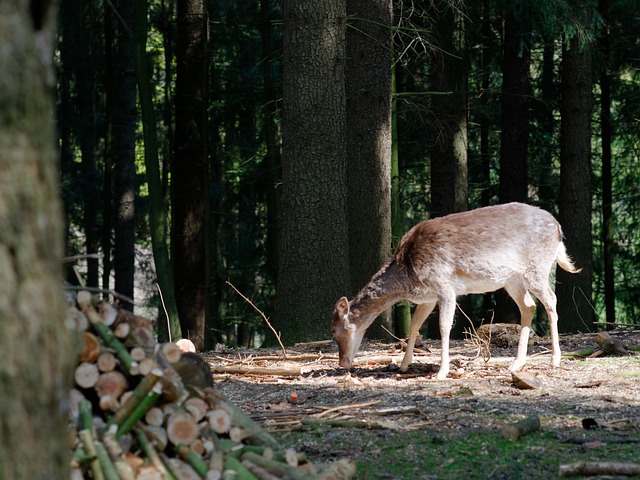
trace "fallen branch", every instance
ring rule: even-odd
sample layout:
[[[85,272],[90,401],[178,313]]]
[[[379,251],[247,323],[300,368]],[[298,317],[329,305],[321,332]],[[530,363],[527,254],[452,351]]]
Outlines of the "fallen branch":
[[[576,476],[580,475],[585,476],[614,475],[635,476],[640,475],[640,464],[632,463],[604,462],[577,462],[559,466],[559,476]]]
[[[377,405],[381,401],[373,401],[357,404],[352,404],[339,406],[327,409],[320,413],[314,416],[318,418],[334,412],[349,409],[355,409],[360,408]]]
[[[303,417],[299,420],[303,425],[342,428],[355,428],[376,430],[385,429],[386,427],[376,423],[369,423],[361,420],[347,419],[330,419],[311,417]]]
[[[294,377],[300,376],[302,373],[300,365],[268,367],[245,365],[235,365],[231,366],[217,365],[212,365],[211,368],[212,373],[217,373],[238,374],[243,375],[247,374],[252,375],[258,375]]]

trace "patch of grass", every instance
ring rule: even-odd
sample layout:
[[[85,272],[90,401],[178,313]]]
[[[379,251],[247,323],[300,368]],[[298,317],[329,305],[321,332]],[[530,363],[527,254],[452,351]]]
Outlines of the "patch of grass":
[[[545,480],[558,477],[559,465],[580,461],[637,462],[638,444],[605,444],[591,448],[559,441],[554,431],[531,434],[516,441],[503,440],[498,433],[481,431],[443,433],[434,430],[394,431],[354,429],[312,429],[289,433],[283,436],[283,442],[288,446],[304,452],[314,461],[331,460],[344,457],[350,457],[356,460],[358,465],[358,478],[363,480],[420,479],[492,479],[513,480],[518,479]]]

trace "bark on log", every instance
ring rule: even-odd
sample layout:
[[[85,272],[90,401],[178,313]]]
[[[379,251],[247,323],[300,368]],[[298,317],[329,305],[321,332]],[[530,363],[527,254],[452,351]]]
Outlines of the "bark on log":
[[[585,476],[612,475],[629,476],[636,476],[640,475],[640,464],[634,463],[602,462],[577,462],[559,466],[559,476],[576,476],[580,475]]]
[[[511,425],[504,427],[501,432],[502,439],[503,438],[511,440],[516,440],[529,433],[539,431],[541,426],[539,416],[530,416]]]
[[[609,355],[623,355],[621,356],[629,355],[629,353],[619,340],[613,338],[606,332],[600,332],[595,336],[595,341],[599,346],[603,353]]]
[[[295,377],[302,375],[301,367],[298,365],[284,366],[268,367],[264,367],[248,365],[235,365],[231,366],[219,365],[212,365],[211,369],[213,373],[223,374],[223,373],[244,375],[243,374],[255,375]]]

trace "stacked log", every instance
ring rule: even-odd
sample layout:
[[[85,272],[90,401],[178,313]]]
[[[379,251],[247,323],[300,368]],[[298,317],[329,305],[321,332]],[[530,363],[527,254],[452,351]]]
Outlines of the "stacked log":
[[[68,318],[79,331],[82,345],[74,377],[76,385],[69,394],[72,455],[72,479],[141,480],[170,479],[249,479],[349,479],[356,475],[353,461],[342,459],[322,468],[311,463],[305,456],[290,450],[284,451],[277,440],[214,389],[210,369],[197,353],[182,351],[175,343],[156,343],[150,321],[96,300],[88,291],[77,293],[76,304],[70,308]]]

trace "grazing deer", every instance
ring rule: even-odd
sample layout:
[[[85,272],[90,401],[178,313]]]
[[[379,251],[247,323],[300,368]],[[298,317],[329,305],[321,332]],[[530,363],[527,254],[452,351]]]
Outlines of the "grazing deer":
[[[552,365],[559,366],[561,355],[557,328],[556,295],[549,285],[551,270],[555,263],[568,272],[575,273],[579,271],[568,256],[563,243],[561,227],[551,214],[536,207],[518,203],[510,203],[458,213],[421,222],[404,235],[394,256],[350,302],[345,296],[338,300],[332,319],[332,331],[339,346],[339,365],[350,369],[365,332],[379,314],[401,300],[409,300],[417,305],[411,321],[408,345],[400,369],[405,372],[411,363],[414,345],[422,325],[437,303],[442,346],[440,369],[436,377],[439,381],[447,377],[449,370],[449,337],[454,318],[457,296],[466,294],[491,292],[503,287],[518,305],[521,315],[521,329],[517,354],[508,370],[514,371],[525,365],[530,328],[535,309],[532,293],[544,305],[549,318],[552,341]]]

